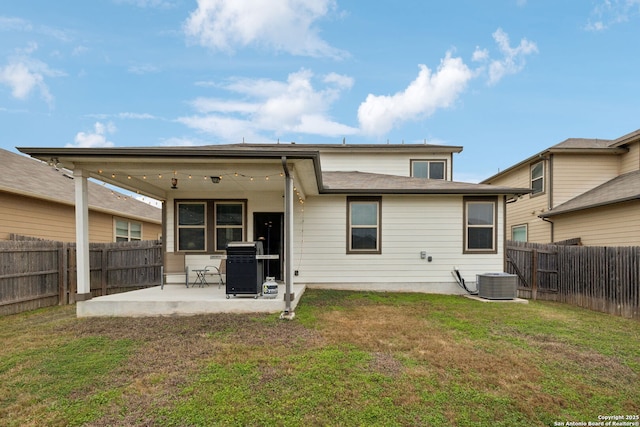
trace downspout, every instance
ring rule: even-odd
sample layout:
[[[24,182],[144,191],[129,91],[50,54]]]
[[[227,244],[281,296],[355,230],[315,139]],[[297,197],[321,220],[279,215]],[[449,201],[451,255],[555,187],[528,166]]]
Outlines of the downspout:
[[[284,195],[285,209],[284,221],[285,225],[284,240],[284,260],[285,270],[284,274],[285,284],[285,293],[284,297],[285,303],[285,311],[281,313],[280,318],[289,320],[293,319],[295,315],[292,310],[291,306],[292,292],[292,287],[293,249],[292,245],[293,223],[293,179],[288,168],[286,155],[281,157],[283,170],[285,175],[285,191]]]
[[[550,225],[550,238],[551,238],[549,243],[553,243],[555,241],[554,232],[554,222],[544,217],[540,217],[543,221],[548,222]]]
[[[553,190],[554,186],[553,183],[553,160],[554,156],[552,152],[549,156],[548,165],[549,163],[549,189],[548,210],[554,209],[554,197]],[[546,222],[550,223],[550,243],[554,242],[555,239],[554,234],[554,224],[552,221],[545,218],[541,218]]]

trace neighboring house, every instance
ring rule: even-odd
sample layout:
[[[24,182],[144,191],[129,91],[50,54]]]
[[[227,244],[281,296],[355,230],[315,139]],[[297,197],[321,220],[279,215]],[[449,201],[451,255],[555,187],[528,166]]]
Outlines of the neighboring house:
[[[451,180],[454,154],[463,148],[422,144],[382,145],[308,145],[292,144],[239,144],[196,147],[96,148],[19,148],[25,153],[44,161],[56,161],[73,170],[77,186],[92,177],[163,201],[165,264],[173,269],[201,267],[219,260],[229,242],[263,240],[266,254],[280,256],[268,265],[269,273],[289,285],[294,281],[312,287],[381,290],[405,290],[448,293],[464,293],[455,281],[452,272],[455,266],[468,281],[474,282],[477,274],[503,271],[505,252],[505,210],[508,201],[529,192],[528,185],[522,188],[455,182]],[[77,204],[83,204],[82,191],[78,191]]]
[[[25,156],[0,149],[0,169],[3,173],[0,177],[0,240],[7,240],[10,234],[15,234],[52,240],[71,242],[76,240],[75,229],[75,187],[73,177],[70,172]],[[161,216],[161,209],[115,192],[100,184],[89,182],[89,242],[107,242],[137,240],[156,240],[162,235]]]
[[[593,246],[640,246],[640,129],[614,140],[588,139],[568,139],[537,154],[483,181],[483,184],[532,187],[532,192],[507,206],[507,229],[509,239],[537,243],[563,242],[570,241]]]

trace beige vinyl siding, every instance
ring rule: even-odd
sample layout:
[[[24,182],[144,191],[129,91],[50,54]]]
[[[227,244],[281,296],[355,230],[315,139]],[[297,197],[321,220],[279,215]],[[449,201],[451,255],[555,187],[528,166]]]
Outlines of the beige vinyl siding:
[[[622,174],[638,170],[640,170],[640,142],[636,142],[628,146],[629,151],[621,156],[620,161],[620,174]]]
[[[47,239],[68,242],[75,241],[75,214],[74,207],[8,193],[0,193],[0,238],[6,239],[10,233]]]
[[[0,239],[7,239],[10,233],[66,242],[75,242],[75,208],[71,206],[9,193],[0,193]],[[108,214],[89,210],[89,242],[114,242],[113,216]],[[155,240],[161,232],[161,225],[134,220],[143,224],[143,240]]]
[[[518,225],[527,225],[527,241],[534,243],[549,243],[551,240],[551,225],[538,217],[543,212],[547,210],[549,193],[548,188],[548,162],[545,162],[545,187],[548,189],[543,193],[535,196],[527,195],[523,196],[516,201],[507,205],[507,211],[506,226],[507,238],[511,239],[511,227]],[[526,164],[491,182],[492,185],[506,186],[520,188],[530,188],[531,184],[530,177],[530,165]]]
[[[430,286],[450,285],[454,291],[456,286],[451,273],[454,266],[461,267],[464,276],[475,282],[475,275],[490,271],[503,271],[503,228],[501,220],[497,225],[498,237],[498,254],[463,254],[463,196],[436,196],[432,197],[404,196],[382,196],[381,238],[382,254],[346,254],[346,196],[310,197],[306,202],[304,212],[296,212],[295,225],[295,250],[294,269],[299,271],[298,283],[309,283],[360,284],[364,283],[383,284],[418,283],[425,287],[421,290],[429,291]],[[420,257],[421,250],[433,258],[431,262]]]
[[[640,202],[634,201],[566,214],[553,217],[556,239],[557,241],[580,237],[583,245],[594,246],[640,246]]]
[[[330,153],[323,153],[321,159],[321,166],[323,171],[354,171],[402,176],[410,176],[410,162],[412,159],[429,160],[445,160],[447,170],[445,175],[449,181],[452,175],[451,170],[451,155],[447,153],[438,154],[408,153],[376,155],[370,154]]]
[[[595,155],[560,155],[556,154],[553,158],[553,203],[554,207],[559,205],[595,187],[616,177],[618,173],[618,164],[619,160],[617,156],[609,155],[593,156]]]

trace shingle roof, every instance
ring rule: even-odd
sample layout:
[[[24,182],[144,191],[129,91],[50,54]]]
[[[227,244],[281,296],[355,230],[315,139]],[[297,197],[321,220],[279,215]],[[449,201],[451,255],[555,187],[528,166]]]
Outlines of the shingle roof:
[[[72,174],[64,170],[59,170],[40,161],[4,150],[0,150],[0,165],[2,172],[0,176],[0,191],[4,191],[75,206],[75,186]],[[161,222],[161,210],[148,204],[115,192],[105,186],[89,181],[89,207],[94,210],[98,210],[159,223]]]
[[[569,138],[517,163],[507,168],[492,176],[481,181],[481,183],[490,183],[497,178],[505,175],[521,167],[538,161],[544,156],[550,153],[575,152],[581,153],[606,154],[616,155],[624,152],[624,148],[619,148],[620,144],[616,144],[616,140],[580,138]]]
[[[549,148],[552,149],[601,149],[610,147],[610,146],[613,141],[610,140],[600,139],[574,138],[570,138],[557,144]]]
[[[515,188],[481,184],[419,178],[359,172],[322,172],[323,186],[322,193],[379,193],[414,194],[526,194],[532,190],[524,188]]]
[[[539,217],[549,217],[560,214],[602,206],[634,200],[640,200],[640,171],[634,171],[619,176],[566,202],[543,214]]]

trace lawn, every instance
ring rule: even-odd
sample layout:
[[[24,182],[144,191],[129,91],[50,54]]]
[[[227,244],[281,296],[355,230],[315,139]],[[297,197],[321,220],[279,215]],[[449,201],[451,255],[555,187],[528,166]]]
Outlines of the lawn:
[[[208,315],[189,317],[76,319],[74,306],[58,307],[0,318],[0,425],[5,426],[271,426],[549,426],[612,421],[611,416],[624,416],[615,422],[637,423],[640,412],[640,322],[550,302],[510,303],[484,303],[457,296],[307,290],[292,322],[279,320],[277,315]]]

